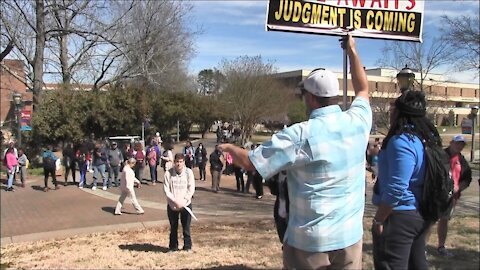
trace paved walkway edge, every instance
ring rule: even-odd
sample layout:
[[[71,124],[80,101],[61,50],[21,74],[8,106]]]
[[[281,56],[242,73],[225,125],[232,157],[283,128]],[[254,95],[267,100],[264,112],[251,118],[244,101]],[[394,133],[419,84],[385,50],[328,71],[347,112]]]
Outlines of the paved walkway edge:
[[[150,228],[168,225],[168,220],[163,220],[159,221],[152,221],[138,222],[97,226],[86,227],[52,231],[28,234],[11,236],[9,237],[4,237],[0,239],[1,245],[3,247],[9,244],[15,243],[26,242],[40,241],[41,240],[64,239],[69,237],[92,234],[92,233],[111,232],[112,230],[117,231],[130,230],[135,229]]]

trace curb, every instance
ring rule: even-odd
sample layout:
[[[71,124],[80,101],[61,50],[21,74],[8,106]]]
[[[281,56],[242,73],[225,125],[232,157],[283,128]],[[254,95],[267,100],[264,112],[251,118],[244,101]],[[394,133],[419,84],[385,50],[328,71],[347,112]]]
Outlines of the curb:
[[[114,227],[114,231],[122,231],[127,230],[157,227],[169,224],[168,220],[163,220],[161,221],[156,221],[138,222],[98,226],[77,228],[54,231],[43,232],[5,237],[0,239],[1,247],[11,244],[23,242],[30,242],[44,240],[57,240],[75,236],[86,235],[94,233],[105,232],[111,232]]]

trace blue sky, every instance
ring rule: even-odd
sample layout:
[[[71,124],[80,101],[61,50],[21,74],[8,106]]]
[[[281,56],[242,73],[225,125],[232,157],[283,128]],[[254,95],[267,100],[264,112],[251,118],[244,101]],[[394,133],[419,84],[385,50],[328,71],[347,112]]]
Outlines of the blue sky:
[[[191,2],[194,5],[192,23],[203,28],[203,33],[196,38],[195,46],[196,56],[190,61],[189,70],[192,74],[196,74],[203,69],[218,67],[223,59],[231,60],[243,55],[254,56],[261,55],[265,62],[272,62],[279,72],[301,69],[311,69],[321,66],[338,72],[342,72],[342,52],[337,37],[281,32],[266,32],[265,27],[267,0],[247,1],[202,1],[196,0]],[[479,8],[479,1],[463,1],[431,0],[425,2],[423,31],[433,35],[438,35],[438,27],[442,25],[440,15],[457,16],[462,15],[477,16]],[[363,64],[368,68],[374,68],[386,41],[378,40],[357,38],[357,47],[360,53]],[[458,74],[449,73],[450,78],[457,81],[478,83],[478,79],[474,79],[473,73],[465,73]],[[442,73],[447,69],[443,68],[435,73]]]

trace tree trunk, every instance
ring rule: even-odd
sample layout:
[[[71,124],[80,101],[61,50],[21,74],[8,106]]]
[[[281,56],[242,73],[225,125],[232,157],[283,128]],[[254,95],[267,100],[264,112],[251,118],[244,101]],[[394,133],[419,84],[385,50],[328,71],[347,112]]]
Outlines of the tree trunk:
[[[33,71],[34,75],[33,86],[32,93],[33,91],[33,110],[35,111],[36,107],[41,103],[41,97],[43,85],[44,61],[44,51],[46,39],[45,34],[45,11],[44,0],[35,0],[36,6],[36,40],[34,62]]]
[[[66,35],[62,35],[59,37],[60,51],[60,60],[62,72],[62,76],[63,82],[65,89],[70,90],[71,75],[68,62],[68,51],[67,44],[68,36]]]

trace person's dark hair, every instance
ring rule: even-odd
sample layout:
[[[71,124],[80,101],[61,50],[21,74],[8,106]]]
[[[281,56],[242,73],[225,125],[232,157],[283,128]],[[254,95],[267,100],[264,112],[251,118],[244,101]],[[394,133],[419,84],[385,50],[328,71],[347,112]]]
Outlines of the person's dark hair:
[[[180,160],[185,160],[185,157],[183,153],[176,153],[174,157],[174,159],[175,161]]]
[[[442,145],[441,139],[437,130],[431,121],[426,116],[426,103],[424,91],[414,91],[410,90],[405,92],[395,100],[395,108],[398,116],[393,121],[387,135],[383,141],[382,145],[382,149],[386,149],[389,141],[392,136],[406,133],[418,136],[425,145],[432,145],[436,144],[441,147]]]
[[[324,107],[332,105],[338,105],[339,101],[339,97],[338,96],[330,97],[321,97],[315,96],[315,97],[317,101],[320,105],[322,107]]]

